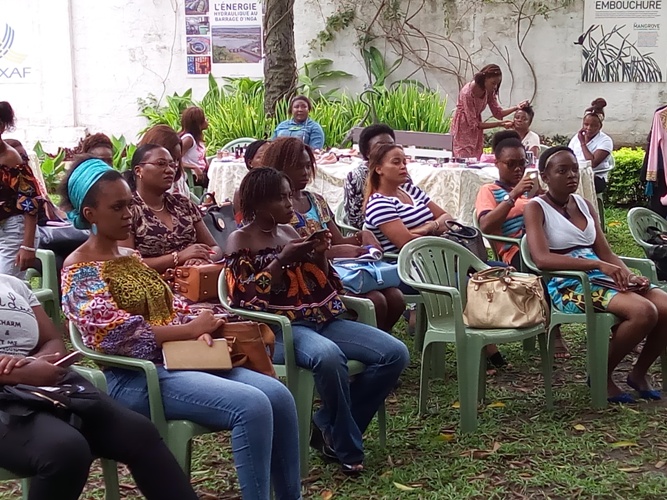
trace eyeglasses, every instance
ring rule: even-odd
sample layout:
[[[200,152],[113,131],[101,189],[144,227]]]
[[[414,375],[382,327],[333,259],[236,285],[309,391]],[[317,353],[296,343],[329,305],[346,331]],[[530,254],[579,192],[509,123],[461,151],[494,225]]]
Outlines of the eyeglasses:
[[[500,161],[499,162],[499,163],[503,163],[510,169],[514,169],[525,168],[529,163],[528,158],[522,160]]]
[[[163,169],[165,169],[168,167],[175,169],[179,166],[176,162],[161,159],[153,162],[142,162],[138,164],[140,165],[144,165],[148,164],[157,166]]]

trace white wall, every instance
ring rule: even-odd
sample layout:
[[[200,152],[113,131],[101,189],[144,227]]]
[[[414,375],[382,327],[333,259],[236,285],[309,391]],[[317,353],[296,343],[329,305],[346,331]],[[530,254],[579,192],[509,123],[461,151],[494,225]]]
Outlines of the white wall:
[[[186,77],[182,0],[146,0],[131,2],[124,0],[0,0],[0,38],[6,22],[16,26],[16,45],[29,54],[27,61],[33,69],[30,83],[15,83],[16,79],[0,79],[0,99],[12,102],[19,120],[17,130],[12,135],[31,145],[39,139],[49,148],[74,145],[86,130],[133,137],[146,125],[138,115],[137,99],[153,93],[157,98],[192,87],[197,98],[207,90],[207,79]],[[579,1],[570,9],[551,16],[548,21],[538,20],[527,41],[526,51],[535,64],[539,82],[539,93],[534,103],[537,113],[534,129],[541,134],[573,134],[578,129],[583,111],[594,97],[603,96],[609,102],[605,130],[621,143],[643,142],[655,108],[667,99],[664,84],[583,84],[579,82],[581,58],[579,47],[572,43],[581,34],[583,23],[583,2]],[[532,89],[526,64],[520,59],[513,42],[514,25],[505,6],[479,3],[467,20],[456,38],[477,53],[473,61],[479,66],[489,62],[503,63],[492,51],[486,36],[491,37],[499,47],[508,46],[515,78],[513,86],[506,71],[501,94],[502,103],[509,106],[530,95]],[[311,53],[308,44],[322,27],[326,18],[334,9],[329,0],[296,0],[296,41],[300,64],[307,58],[328,57],[335,60],[335,66],[358,76],[339,83],[356,92],[362,88],[365,78],[352,29],[343,33],[321,53]],[[427,9],[420,18],[420,28],[442,33],[445,14],[432,2],[427,2]],[[447,92],[453,106],[458,86],[453,79],[430,73],[429,82]],[[397,76],[407,75],[411,68],[406,63]],[[0,58],[0,70],[9,63]]]

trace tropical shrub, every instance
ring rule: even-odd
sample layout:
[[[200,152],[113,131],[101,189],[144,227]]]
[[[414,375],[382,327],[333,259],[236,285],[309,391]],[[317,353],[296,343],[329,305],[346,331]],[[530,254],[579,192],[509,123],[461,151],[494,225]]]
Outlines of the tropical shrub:
[[[247,78],[225,79],[222,86],[209,75],[209,89],[200,101],[193,100],[191,89],[180,95],[176,94],[166,97],[166,104],[162,107],[153,96],[139,100],[140,112],[148,121],[146,129],[157,124],[167,124],[176,130],[180,129],[180,115],[187,106],[197,105],[203,109],[209,122],[209,127],[204,133],[208,154],[212,154],[229,141],[242,137],[266,138],[271,136],[277,124],[288,117],[288,100],[279,101],[275,117],[268,117],[264,112],[264,82]],[[405,130],[444,133],[449,132],[451,116],[446,110],[447,98],[442,96],[436,91],[424,89],[423,85],[410,82],[405,82],[388,88],[377,88],[371,98],[379,120],[397,130]],[[350,129],[367,123],[372,114],[370,105],[362,101],[358,96],[352,97],[344,93],[336,95],[330,93],[322,94],[318,85],[315,95],[311,117],[323,127],[327,146],[337,146],[342,143]]]
[[[605,193],[605,197],[608,202],[617,205],[640,205],[645,204],[647,198],[644,192],[644,184],[640,178],[640,173],[643,163],[645,152],[642,148],[633,148],[625,147],[617,150],[612,153],[615,163],[614,169],[610,172],[608,185]]]
[[[60,147],[56,155],[50,155],[44,151],[40,141],[38,141],[35,145],[33,149],[39,161],[46,188],[49,193],[54,193],[61,179],[65,172],[66,166],[65,162],[66,150]]]

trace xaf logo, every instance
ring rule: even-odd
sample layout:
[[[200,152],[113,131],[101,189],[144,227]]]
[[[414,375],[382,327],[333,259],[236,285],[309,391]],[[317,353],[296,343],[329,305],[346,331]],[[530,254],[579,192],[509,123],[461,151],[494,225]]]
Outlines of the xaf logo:
[[[0,82],[7,80],[17,81],[24,80],[31,72],[31,68],[21,65],[28,56],[12,49],[15,39],[15,31],[9,24],[5,24],[4,33],[0,42]]]

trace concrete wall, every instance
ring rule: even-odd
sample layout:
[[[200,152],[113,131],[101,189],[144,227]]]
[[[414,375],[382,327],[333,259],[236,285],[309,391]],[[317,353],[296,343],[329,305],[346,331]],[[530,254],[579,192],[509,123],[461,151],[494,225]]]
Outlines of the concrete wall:
[[[74,145],[87,129],[133,138],[146,124],[138,115],[137,99],[152,94],[159,97],[192,88],[196,97],[203,95],[207,87],[206,79],[186,77],[182,0],[145,0],[134,2],[123,0],[0,0],[0,37],[4,22],[16,26],[16,47],[29,54],[26,62],[32,69],[28,83],[17,83],[17,79],[0,78],[0,100],[10,100],[19,119],[17,130],[10,135],[26,141],[29,146],[39,139],[49,148]],[[575,134],[583,111],[595,97],[603,96],[608,102],[605,130],[620,143],[643,143],[655,108],[666,100],[664,84],[583,84],[579,82],[581,60],[579,47],[573,44],[583,29],[583,2],[579,1],[570,8],[552,15],[547,21],[539,18],[527,40],[526,53],[535,65],[538,78],[535,130],[542,134]],[[503,104],[509,106],[533,94],[527,65],[520,58],[513,40],[515,25],[506,5],[480,3],[473,7],[454,37],[471,51],[477,67],[489,62],[505,63],[493,53],[489,37],[503,50],[508,49],[514,80],[507,73],[500,93]],[[336,68],[343,69],[358,77],[339,82],[353,93],[362,89],[365,79],[353,29],[344,32],[322,52],[312,52],[308,46],[334,8],[329,0],[296,0],[296,42],[300,64],[308,58],[328,57],[334,59]],[[442,34],[444,23],[443,0],[427,0],[425,9],[419,17],[420,28]],[[452,107],[459,87],[455,79],[430,72],[428,82],[448,93]],[[471,5],[448,2],[448,16],[462,12]],[[404,64],[396,76],[401,77],[411,72],[410,64]],[[10,63],[0,58],[0,71]]]

